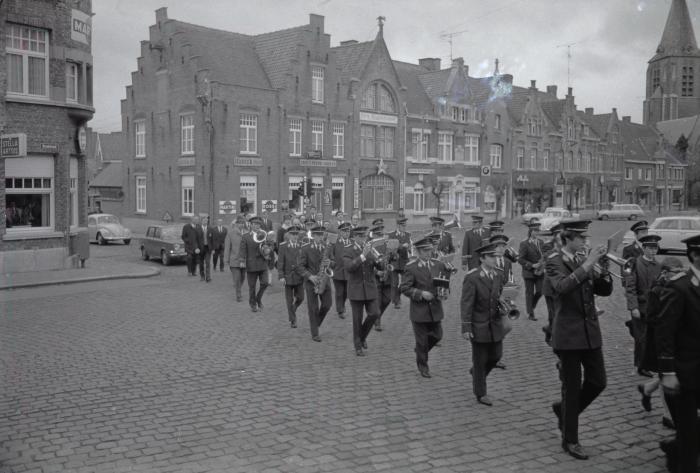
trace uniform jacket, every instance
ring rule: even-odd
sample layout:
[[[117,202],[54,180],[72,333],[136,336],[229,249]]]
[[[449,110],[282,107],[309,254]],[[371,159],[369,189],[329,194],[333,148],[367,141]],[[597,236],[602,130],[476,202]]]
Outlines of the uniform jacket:
[[[542,295],[546,297],[553,297],[555,294],[551,281],[546,272],[545,272],[543,281],[542,286]],[[555,245],[553,241],[552,242],[546,243],[542,246],[542,250],[546,261],[549,255],[555,251]]]
[[[292,245],[292,243],[287,241],[280,244],[279,249],[279,255],[277,264],[278,274],[280,279],[285,278],[285,286],[296,286],[303,283],[303,276],[298,272],[297,267],[299,263],[301,252],[301,245],[297,242]]]
[[[380,288],[387,287],[391,287],[391,276],[385,272],[389,264],[395,264],[389,255],[387,255],[387,247],[385,242],[381,244],[374,247],[378,252],[378,253],[384,257],[377,267],[377,271],[383,271],[381,279],[379,274],[375,273],[377,280],[377,286]]]
[[[242,262],[245,262],[245,266],[246,272],[258,272],[267,270],[269,264],[260,253],[259,244],[254,241],[252,233],[247,233],[243,235],[240,247],[240,257]]]
[[[378,293],[375,274],[375,270],[378,266],[376,261],[371,254],[367,256],[364,263],[361,258],[362,248],[358,243],[354,242],[350,245],[345,247],[344,258],[347,281],[347,294],[349,300],[360,300],[358,301],[377,299]]]
[[[638,309],[644,319],[647,314],[647,309],[648,293],[654,283],[657,279],[660,273],[660,263],[656,261],[648,261],[642,255],[636,258],[631,273],[626,277],[625,290],[628,310]]]
[[[313,241],[300,247],[299,263],[297,267],[297,273],[306,280],[307,282],[310,276],[319,275],[321,264],[323,257],[328,255],[329,251],[328,246],[322,243],[317,246]]]
[[[213,247],[212,249],[216,250],[223,249],[223,247],[228,230],[225,226],[222,226],[220,231],[218,226],[214,226],[212,229],[213,238],[212,239]]]
[[[273,230],[273,221],[268,218],[263,218],[261,223],[260,228],[265,231],[268,232]]]
[[[480,266],[479,257],[475,255],[475,250],[485,244],[490,237],[490,230],[482,227],[478,229],[472,229],[465,232],[462,247],[462,265],[468,265],[470,269]]]
[[[280,245],[286,241],[285,235],[286,235],[288,228],[281,224],[276,233],[276,246],[279,252]]]
[[[625,246],[622,253],[622,258],[627,259],[632,258],[636,258],[643,255],[643,250],[641,246],[638,241],[634,241],[634,242]]]
[[[700,309],[700,281],[691,268],[681,275],[683,276],[669,282],[670,290],[666,299],[662,301],[660,317],[656,325],[656,347],[658,356],[659,368],[661,372],[675,372],[683,389],[700,390]]]
[[[514,283],[514,277],[512,269],[512,263],[510,259],[506,256],[502,256],[500,257],[496,257],[496,268],[501,275],[504,284]]]
[[[498,302],[503,288],[503,280],[501,274],[497,271],[493,271],[493,279],[488,276],[483,268],[479,267],[471,270],[464,276],[460,308],[462,323],[462,333],[469,332],[473,333],[473,340],[481,343],[498,342],[504,339],[505,332]]]
[[[442,231],[440,238],[436,246],[436,250],[441,252],[447,254],[455,253],[455,249],[453,244],[452,237],[451,233],[447,231]]]
[[[183,226],[181,237],[184,243],[185,251],[189,253],[193,253],[195,249],[201,249],[202,245],[201,236],[201,232],[197,232],[197,227],[191,224],[192,223],[188,223]]]
[[[535,239],[535,243],[532,243],[529,238],[520,243],[519,252],[519,259],[518,261],[522,268],[522,275],[523,279],[535,279],[543,276],[545,270],[544,265],[540,268],[540,275],[535,274],[535,270],[531,266],[540,262],[544,256],[543,248],[544,244],[541,239]]]
[[[229,232],[227,232],[225,238],[223,246],[224,252],[224,260],[231,268],[239,268],[241,263],[241,253],[240,255],[241,241],[243,237],[241,230],[237,227],[235,227]]]
[[[433,278],[448,274],[446,267],[441,261],[434,259],[424,262],[418,259],[413,259],[406,266],[402,278],[402,282],[399,288],[401,292],[411,300],[409,312],[409,317],[412,322],[436,322],[442,320],[444,316],[442,301],[434,297],[431,301],[427,301],[422,298],[422,291],[426,291],[431,292],[435,297],[436,291],[433,282]]]
[[[333,278],[334,280],[343,281],[347,280],[344,257],[345,249],[348,246],[352,245],[352,240],[349,239],[345,240],[338,238],[335,243],[331,245],[330,252],[331,266],[334,272]]]
[[[401,232],[400,236],[398,232],[400,231],[396,230],[388,234],[389,239],[395,239],[399,241],[399,247],[397,251],[398,256],[397,260],[393,262],[394,270],[400,271],[404,270],[409,259],[409,254],[411,246],[411,234],[407,232]],[[408,244],[408,248],[405,248],[401,245]]]
[[[551,253],[546,260],[546,273],[552,285],[556,300],[556,308],[552,331],[552,349],[557,350],[579,350],[600,348],[602,344],[602,338],[595,306],[594,295],[609,296],[612,292],[612,283],[610,276],[602,277],[595,277],[559,249]]]

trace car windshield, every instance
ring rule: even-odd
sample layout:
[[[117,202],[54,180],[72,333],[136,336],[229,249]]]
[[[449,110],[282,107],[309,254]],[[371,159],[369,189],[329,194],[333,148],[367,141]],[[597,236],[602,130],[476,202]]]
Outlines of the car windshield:
[[[562,212],[557,210],[550,210],[546,212],[546,215],[549,216],[557,217],[561,216]]]
[[[104,215],[106,216],[102,216],[98,217],[98,219],[97,223],[100,224],[119,224],[119,220],[116,216],[110,215]]]
[[[181,239],[181,228],[173,226],[171,227],[163,227],[161,231],[161,237],[163,240],[176,241]]]

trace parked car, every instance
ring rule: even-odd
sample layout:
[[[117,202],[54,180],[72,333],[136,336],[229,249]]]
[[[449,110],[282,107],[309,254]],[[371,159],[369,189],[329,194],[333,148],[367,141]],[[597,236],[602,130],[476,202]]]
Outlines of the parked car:
[[[600,210],[596,213],[599,220],[617,219],[625,219],[634,220],[645,216],[644,210],[637,204],[613,204],[610,209]]]
[[[147,260],[152,257],[160,258],[163,265],[169,265],[175,260],[183,260],[186,256],[184,244],[181,238],[182,230],[183,225],[157,225],[148,227],[145,237],[141,239],[140,246],[141,253],[143,260]]]
[[[652,222],[649,227],[649,234],[655,234],[663,237],[659,243],[659,253],[663,252],[676,251],[685,252],[686,248],[685,244],[680,243],[682,240],[694,235],[700,234],[700,216],[686,215],[682,216],[677,216],[659,217]],[[623,246],[634,242],[634,235],[632,231],[628,231],[624,236],[623,241]]]
[[[564,218],[577,218],[580,214],[573,213],[565,209],[558,207],[547,207],[543,213],[527,213],[522,215],[522,220],[524,224],[533,223],[540,223],[542,229],[547,229]]]
[[[109,242],[121,240],[124,244],[129,245],[131,241],[132,235],[131,231],[122,225],[117,217],[110,214],[101,213],[88,215],[88,227],[89,241],[92,242],[94,241],[103,246]]]

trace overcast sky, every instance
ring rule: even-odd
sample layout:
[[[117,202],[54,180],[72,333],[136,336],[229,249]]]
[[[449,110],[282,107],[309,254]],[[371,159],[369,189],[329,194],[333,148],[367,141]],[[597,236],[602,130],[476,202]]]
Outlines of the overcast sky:
[[[559,97],[567,91],[567,44],[571,44],[571,81],[578,108],[595,107],[596,113],[608,113],[615,106],[620,116],[631,115],[634,121],[641,122],[647,62],[658,46],[672,0],[310,0],[93,0],[93,53],[95,69],[95,98],[96,114],[90,125],[100,132],[118,131],[120,127],[120,103],[140,52],[140,41],[148,39],[148,27],[155,23],[155,9],[167,6],[169,18],[245,34],[256,34],[307,24],[309,13],[325,15],[325,32],[331,35],[331,47],[348,38],[366,42],[376,36],[378,15],[386,17],[384,36],[393,59],[415,63],[422,57],[440,57],[444,68],[450,65],[450,46],[443,34],[453,32],[452,57],[464,57],[473,77],[492,73],[494,58],[499,58],[501,72],[514,74],[514,84],[527,87],[534,78],[540,90],[551,84],[559,85]],[[696,16],[700,11],[700,0],[686,0],[696,29]]]

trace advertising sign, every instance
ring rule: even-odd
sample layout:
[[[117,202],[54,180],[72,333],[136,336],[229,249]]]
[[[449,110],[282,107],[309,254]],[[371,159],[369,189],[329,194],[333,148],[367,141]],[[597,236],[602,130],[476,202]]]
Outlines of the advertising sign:
[[[73,9],[72,11],[71,26],[71,39],[87,45],[91,45],[91,16],[79,10]]]
[[[26,156],[26,134],[22,133],[15,134],[0,135],[0,158],[17,157]]]
[[[272,213],[277,211],[277,200],[265,200],[267,201],[263,201],[262,205],[263,209],[267,211]]]
[[[222,214],[232,214],[236,213],[236,201],[219,201],[219,213]]]

